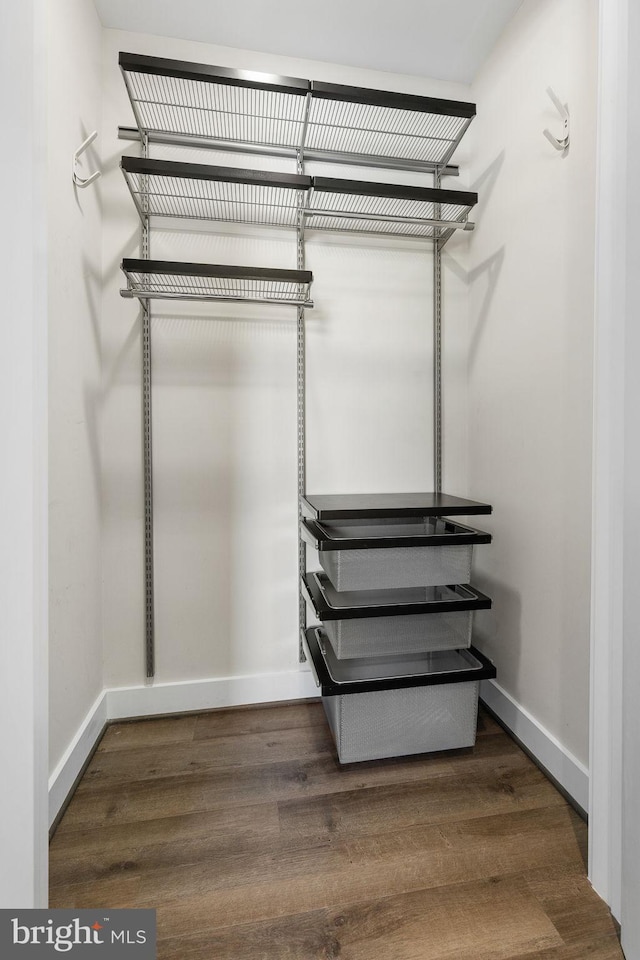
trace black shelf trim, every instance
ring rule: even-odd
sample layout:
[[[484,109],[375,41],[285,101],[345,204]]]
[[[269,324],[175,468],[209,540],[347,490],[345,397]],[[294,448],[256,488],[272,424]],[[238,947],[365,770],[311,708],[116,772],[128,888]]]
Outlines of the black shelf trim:
[[[311,81],[311,92],[313,97],[338,101],[351,102],[402,110],[472,119],[476,114],[476,107],[473,103],[401,93],[316,81]]]
[[[146,159],[127,156],[122,156],[121,161],[121,169],[126,172],[139,175],[165,176],[186,179],[195,179],[219,182],[225,182],[293,189],[298,190],[309,190],[312,184],[312,178],[304,175],[279,173],[271,171],[252,170],[204,164],[198,164],[175,161]]]
[[[345,520],[367,518],[374,519],[412,517],[437,517],[487,515],[492,513],[492,505],[442,493],[424,492],[413,493],[353,494],[334,494],[314,495],[310,494],[300,497],[300,503],[303,513],[310,518],[321,521]]]
[[[124,155],[121,159],[121,169],[126,172],[139,175],[154,175],[188,179],[194,179],[306,190],[313,188],[316,193],[335,193],[350,195],[380,197],[446,204],[453,204],[465,207],[474,206],[478,201],[478,194],[474,192],[409,186],[405,185],[293,174],[175,161],[146,159]]]
[[[132,272],[165,275],[239,279],[239,280],[278,281],[308,284],[312,282],[313,278],[311,271],[301,270],[289,270],[213,264],[166,261],[129,258],[124,258],[121,265],[124,272]]]
[[[474,206],[478,201],[478,194],[474,192],[431,188],[425,188],[394,184],[323,177],[312,177],[314,192],[338,193],[347,195],[374,196],[446,204],[453,204],[465,207]]]
[[[490,598],[469,584],[459,585],[451,585],[447,588],[455,592],[461,588],[473,595],[465,599],[460,593],[460,600],[440,600],[405,602],[402,598],[405,593],[403,587],[393,591],[362,591],[362,596],[371,595],[369,603],[365,606],[359,605],[339,607],[331,606],[323,587],[328,581],[325,575],[314,572],[307,572],[301,582],[303,590],[317,617],[320,621],[355,619],[423,614],[432,614],[444,612],[463,612],[491,608],[492,602]],[[397,602],[374,603],[375,593],[383,593],[387,595],[392,592],[398,594]],[[406,592],[414,593],[415,589]]]
[[[402,110],[471,119],[476,115],[476,107],[474,103],[345,85],[272,74],[228,68],[195,62],[143,55],[123,51],[119,53],[119,65],[125,71],[187,80],[245,87],[301,96],[305,96],[309,93],[316,98],[364,104]]]
[[[321,688],[321,696],[334,696],[436,685],[493,679],[496,675],[496,668],[490,660],[473,646],[467,651],[480,662],[481,667],[451,672],[419,674],[399,677],[351,681],[343,683],[336,682],[331,676],[319,645],[319,638],[326,644],[330,643],[319,627],[309,627],[305,633],[306,643],[317,679]]]
[[[331,552],[347,550],[378,549],[422,547],[436,547],[448,545],[476,545],[492,543],[492,535],[451,521],[447,526],[463,529],[464,533],[454,533],[453,530],[444,533],[426,534],[416,534],[384,536],[384,527],[381,527],[380,536],[355,536],[335,538],[330,536],[330,531],[322,527],[321,522],[308,518],[302,518],[300,522],[302,537],[319,552]]]
[[[308,80],[272,74],[226,68],[194,62],[149,56],[125,52],[119,52],[119,65],[124,71],[177,78],[190,81],[205,82],[243,87],[301,96],[305,96],[311,91],[311,84]]]

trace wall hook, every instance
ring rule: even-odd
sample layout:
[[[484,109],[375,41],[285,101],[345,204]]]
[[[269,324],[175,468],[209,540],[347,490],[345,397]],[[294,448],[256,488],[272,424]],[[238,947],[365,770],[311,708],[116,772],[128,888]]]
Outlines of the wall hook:
[[[564,151],[568,148],[570,141],[569,110],[567,105],[561,102],[551,87],[548,87],[546,91],[552,101],[557,109],[563,122],[564,137],[560,139],[554,136],[549,129],[542,130],[544,135],[555,148],[560,151]]]
[[[72,170],[73,183],[80,188],[84,188],[98,179],[101,175],[101,171],[97,170],[85,178],[80,177],[78,173],[78,163],[80,156],[84,153],[97,137],[97,131],[93,131],[84,141],[75,152],[73,156],[73,172]]]

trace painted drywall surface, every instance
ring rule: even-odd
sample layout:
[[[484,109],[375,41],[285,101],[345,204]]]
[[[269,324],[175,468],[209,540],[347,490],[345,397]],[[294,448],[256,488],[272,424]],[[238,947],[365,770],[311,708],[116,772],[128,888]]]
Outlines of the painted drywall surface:
[[[19,4],[5,5],[0,34],[0,82],[4,143],[0,189],[4,244],[2,253],[3,321],[0,327],[0,444],[3,459],[0,474],[0,501],[2,508],[0,550],[0,760],[4,781],[0,794],[0,908],[46,907],[48,891],[46,795],[47,783],[47,493],[46,301],[45,150],[44,3],[40,0],[24,0]]]
[[[290,308],[156,303],[152,328],[157,680],[165,681],[275,673],[297,668],[296,425],[296,312]],[[315,492],[432,489],[432,255],[426,244],[317,234],[308,237],[307,265],[314,273],[314,309],[308,312],[308,491]],[[103,140],[105,150],[102,344],[104,357],[103,458],[105,682],[109,687],[142,682],[144,677],[143,522],[140,398],[140,325],[137,304],[120,298],[120,259],[138,252],[140,224],[118,166],[121,153],[137,154],[138,146],[117,140],[117,125],[133,122],[117,59],[119,49],[299,76],[467,99],[468,88],[128,33],[105,30]],[[214,234],[182,224],[173,232],[154,223],[150,248],[154,257],[286,267],[297,265],[294,234],[235,226]],[[452,306],[447,333],[451,384],[447,467],[455,493],[466,493],[466,404],[463,361],[466,341],[466,289],[458,264],[463,238],[454,245],[445,269],[446,295]],[[155,148],[151,156],[184,157],[211,163],[293,170],[281,161],[253,161],[238,155]],[[387,172],[349,168],[348,175],[384,180],[397,178]],[[429,179],[405,177],[429,186]]]
[[[294,0],[278,0],[277,4],[267,4],[260,0],[239,0],[233,4],[217,4],[214,18],[208,0],[182,0],[181,4],[161,3],[153,0],[95,0],[103,24],[109,27],[235,46],[251,47],[284,55],[348,64],[357,67],[424,76],[426,70],[430,76],[469,83],[501,31],[522,0],[450,0],[445,5],[437,0],[401,0],[392,4],[372,4],[367,0],[324,0],[321,13],[312,5],[304,6]]]
[[[50,770],[54,769],[102,688],[99,410],[100,406],[101,214],[99,182],[79,191],[72,184],[72,154],[89,133],[100,126],[101,96],[101,27],[91,0],[61,0],[48,6],[47,40],[48,128],[47,170],[49,339],[50,694]],[[99,161],[99,141],[85,154],[83,172]]]
[[[493,547],[478,551],[475,569],[477,584],[495,598],[492,613],[477,618],[480,645],[497,663],[499,683],[585,764],[588,760],[590,561],[596,64],[596,4],[590,0],[545,0],[525,3],[504,34],[472,88],[479,109],[472,135],[471,185],[480,192],[478,227],[469,246],[470,315],[468,371],[469,387],[469,486],[474,498],[492,501],[495,513],[484,525],[494,533]],[[549,84],[570,107],[571,145],[566,155],[556,152],[541,133],[547,126],[561,135],[561,123],[545,91]]]
[[[626,196],[626,256],[625,271],[626,289],[624,345],[625,351],[624,387],[625,393],[624,420],[624,487],[623,516],[625,521],[624,542],[623,612],[624,634],[622,656],[624,666],[623,703],[623,767],[622,834],[623,838],[621,940],[625,956],[629,960],[640,960],[640,918],[637,911],[640,898],[640,826],[637,815],[640,798],[640,759],[638,752],[640,733],[640,714],[637,707],[638,685],[640,678],[640,649],[638,643],[637,587],[640,570],[640,509],[638,501],[640,478],[640,445],[637,426],[637,416],[640,388],[637,372],[640,358],[640,333],[637,320],[637,307],[640,284],[638,273],[638,256],[640,248],[637,229],[637,214],[640,204],[640,190],[635,172],[635,166],[640,140],[640,112],[637,95],[640,71],[636,53],[640,29],[640,16],[636,4],[628,3],[628,54],[627,141],[623,149],[627,187]]]

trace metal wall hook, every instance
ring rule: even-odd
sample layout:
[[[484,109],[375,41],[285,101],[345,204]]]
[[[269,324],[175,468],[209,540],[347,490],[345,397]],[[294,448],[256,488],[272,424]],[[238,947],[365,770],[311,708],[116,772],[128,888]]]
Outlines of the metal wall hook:
[[[569,114],[568,105],[562,103],[550,86],[546,91],[552,101],[557,109],[563,122],[564,132],[564,137],[560,139],[554,136],[549,129],[544,129],[543,134],[556,150],[562,151],[568,148],[570,141],[570,135]]]
[[[98,179],[102,175],[99,169],[84,179],[78,173],[78,164],[80,156],[84,153],[97,137],[97,131],[93,131],[84,141],[75,152],[73,156],[73,165],[72,176],[75,187],[84,188]]]

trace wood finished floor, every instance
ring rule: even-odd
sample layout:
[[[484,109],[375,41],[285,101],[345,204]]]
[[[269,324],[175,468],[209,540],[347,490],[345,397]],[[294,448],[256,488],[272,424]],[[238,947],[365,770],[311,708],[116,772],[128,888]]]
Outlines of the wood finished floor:
[[[586,826],[545,777],[498,725],[482,714],[475,749],[340,767],[320,703],[301,703],[117,724],[109,727],[56,832],[50,847],[50,907],[155,907],[158,911],[158,956],[164,960],[510,960],[624,960],[609,911],[586,881]]]

